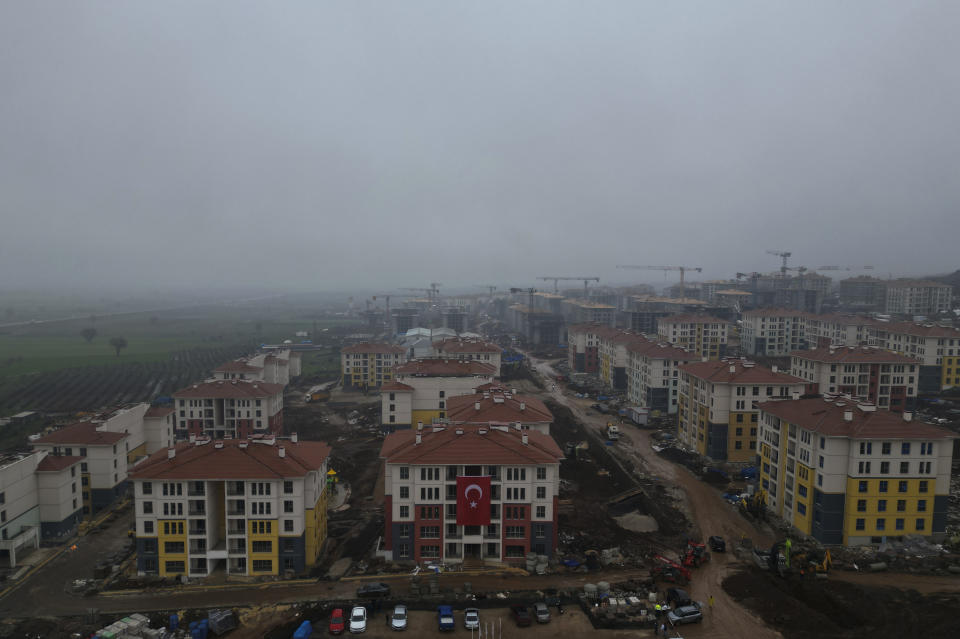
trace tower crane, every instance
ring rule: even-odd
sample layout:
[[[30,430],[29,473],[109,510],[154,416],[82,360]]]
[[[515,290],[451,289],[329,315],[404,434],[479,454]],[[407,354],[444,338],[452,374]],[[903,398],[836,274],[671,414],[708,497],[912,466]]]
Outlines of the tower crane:
[[[586,297],[587,293],[588,283],[591,281],[599,282],[601,280],[597,277],[564,277],[543,276],[536,278],[539,280],[550,281],[554,281],[554,293],[558,292],[558,281],[565,281],[574,280],[578,281],[582,280],[584,283],[584,296]]]
[[[685,280],[685,273],[688,271],[702,272],[702,267],[674,266],[654,266],[632,265],[617,265],[618,268],[645,270],[680,271],[680,279],[681,295],[685,294],[684,282]]]
[[[782,260],[782,264],[780,269],[782,278],[786,276],[787,266],[788,262],[788,258],[792,256],[791,252],[787,251],[767,250],[765,253],[779,256]]]
[[[474,285],[475,287],[484,288],[488,289],[489,294],[492,298],[494,292],[497,288],[496,286],[492,285]]]
[[[427,293],[427,296],[432,302],[439,298],[439,288],[443,284],[436,282],[432,282],[429,287],[404,287],[399,290],[423,291]]]
[[[822,266],[817,270],[826,271],[847,271],[870,270],[874,270],[875,267],[871,265],[867,265],[858,267],[854,266],[849,266],[829,265],[827,266]]]

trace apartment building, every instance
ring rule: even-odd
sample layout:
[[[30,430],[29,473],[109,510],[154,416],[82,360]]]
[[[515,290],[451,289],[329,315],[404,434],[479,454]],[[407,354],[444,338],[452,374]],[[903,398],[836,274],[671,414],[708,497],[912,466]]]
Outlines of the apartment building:
[[[111,432],[106,424],[89,421],[69,425],[30,441],[33,450],[57,457],[79,458],[80,500],[81,512],[86,517],[94,515],[114,502],[126,492],[128,467],[132,464],[128,455],[131,450],[131,435],[125,432]]]
[[[916,399],[919,362],[909,357],[875,347],[827,347],[798,351],[791,354],[791,374],[807,381],[806,394],[845,394],[895,412],[913,411]]]
[[[597,374],[599,370],[599,354],[600,334],[609,328],[598,324],[573,324],[568,327],[568,354],[568,365],[571,372],[580,373]]]
[[[687,446],[716,461],[751,462],[756,456],[757,430],[759,415],[756,403],[772,398],[799,398],[804,390],[805,381],[800,378],[741,359],[698,362],[680,365],[680,391],[678,405],[678,438]]]
[[[408,428],[417,423],[431,424],[435,421],[447,419],[447,402],[450,398],[475,393],[477,388],[493,382],[499,371],[490,364],[476,360],[424,359],[410,361],[397,368],[395,381],[383,385],[380,390],[381,400],[381,421],[386,429]]]
[[[876,544],[908,535],[922,535],[939,542],[945,535],[953,444],[958,435],[937,427],[912,421],[912,414],[877,411],[875,406],[827,396],[793,401],[760,402],[760,480],[768,508],[795,528],[825,544],[861,545]]]
[[[600,333],[598,352],[599,359],[598,372],[598,377],[606,386],[615,390],[628,390],[628,372],[629,346],[636,343],[643,343],[647,341],[643,336],[627,331],[610,328]]]
[[[647,409],[652,416],[675,414],[678,408],[680,365],[701,360],[699,356],[664,342],[643,339],[629,343],[626,348],[628,353],[626,370],[627,378],[627,394],[630,402],[637,406]]]
[[[712,360],[720,359],[726,355],[728,332],[729,323],[725,320],[707,315],[683,314],[659,318],[657,333],[660,339],[676,346]]]
[[[616,307],[606,304],[584,300],[567,298],[562,301],[562,307],[563,313],[569,323],[595,323],[607,326],[613,326],[616,313]]]
[[[838,314],[807,314],[805,318],[805,334],[807,347],[812,348],[835,346],[872,346],[877,344],[875,327],[882,323],[865,316]]]
[[[304,573],[316,563],[327,534],[327,476],[330,447],[322,442],[302,442],[293,434],[288,441],[272,437],[219,441],[200,439],[160,451],[136,468],[132,476],[135,500],[138,575],[203,577],[222,570],[228,575],[267,576]]]
[[[343,347],[341,351],[341,372],[344,390],[365,390],[371,388],[378,388],[394,379],[394,369],[407,361],[406,351],[403,347],[391,344],[365,342]]]
[[[744,312],[740,331],[741,348],[745,354],[776,357],[788,355],[792,352],[807,347],[805,332],[806,314],[801,311],[789,309],[757,309]]]
[[[839,286],[840,304],[847,310],[870,312],[879,312],[884,310],[886,295],[886,280],[868,276],[858,276],[841,280]]]
[[[486,561],[522,564],[529,552],[552,556],[558,547],[557,505],[559,492],[559,466],[564,454],[551,437],[535,430],[522,430],[504,426],[477,426],[437,427],[394,432],[387,436],[380,453],[384,463],[384,502],[385,524],[382,554],[387,560],[401,562],[442,562]]]
[[[495,383],[479,386],[474,394],[450,397],[447,402],[447,422],[454,425],[467,425],[500,424],[534,430],[549,435],[554,416],[539,398],[517,394],[515,389],[510,389]]]
[[[918,385],[918,393],[935,393],[945,389],[960,385],[960,329],[929,324],[918,324],[907,322],[876,322],[875,329],[877,345],[888,350],[919,360]]]
[[[233,380],[216,380],[197,383],[175,392],[173,396],[177,414],[176,427],[177,439],[186,439],[191,435],[197,437],[206,436],[217,439],[232,438],[247,438],[255,434],[277,434],[282,431],[283,417],[283,385],[264,382],[237,379]]]
[[[886,282],[885,307],[885,313],[909,316],[927,316],[948,313],[952,307],[952,289],[950,285],[937,282],[917,280],[900,279]]]
[[[276,349],[269,352],[257,354],[251,357],[240,358],[223,364],[214,369],[214,379],[227,380],[251,380],[284,385],[288,384],[291,378],[301,375],[301,353],[287,349]]]
[[[502,350],[498,345],[480,339],[459,337],[445,339],[434,344],[434,357],[442,359],[471,360],[479,361],[493,366],[499,375]]]

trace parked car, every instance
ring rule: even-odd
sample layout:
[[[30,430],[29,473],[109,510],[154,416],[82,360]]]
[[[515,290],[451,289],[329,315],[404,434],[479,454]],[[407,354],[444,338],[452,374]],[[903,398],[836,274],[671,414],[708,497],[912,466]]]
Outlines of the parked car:
[[[510,608],[511,613],[517,626],[522,627],[530,626],[532,622],[532,618],[528,609],[525,605],[519,604],[512,604]]]
[[[549,608],[545,602],[539,602],[534,604],[534,614],[538,623],[548,623],[551,618]]]
[[[370,597],[374,598],[379,597],[388,597],[390,594],[390,586],[381,582],[372,582],[361,585],[357,590],[357,597]]]
[[[703,618],[700,606],[696,604],[686,606],[682,606],[668,612],[667,617],[669,623],[673,626],[684,624],[695,623],[701,622]]]
[[[480,625],[479,609],[474,608],[466,608],[464,615],[464,625],[466,629],[478,629]]]
[[[329,633],[333,635],[338,635],[343,633],[345,629],[345,622],[343,609],[337,608],[332,611],[329,622]]]
[[[362,633],[366,631],[367,621],[367,611],[365,607],[361,606],[357,606],[352,609],[349,621],[349,633]]]
[[[451,606],[447,605],[441,605],[437,607],[438,628],[440,631],[455,630],[455,625],[454,614]]]
[[[708,540],[709,545],[712,551],[717,552],[725,552],[725,546],[726,548],[725,540],[720,536],[711,536]]]
[[[666,599],[667,603],[674,607],[680,607],[692,605],[692,601],[687,592],[679,588],[671,587],[666,590]]]
[[[400,631],[407,629],[407,607],[402,604],[396,604],[391,617],[391,629]]]

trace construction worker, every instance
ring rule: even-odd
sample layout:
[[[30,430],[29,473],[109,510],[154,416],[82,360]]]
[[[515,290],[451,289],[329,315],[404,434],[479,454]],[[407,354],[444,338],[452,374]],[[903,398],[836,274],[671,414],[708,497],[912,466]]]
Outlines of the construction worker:
[[[714,603],[714,598],[712,594],[711,594],[708,599],[708,605],[711,611],[713,607]]]

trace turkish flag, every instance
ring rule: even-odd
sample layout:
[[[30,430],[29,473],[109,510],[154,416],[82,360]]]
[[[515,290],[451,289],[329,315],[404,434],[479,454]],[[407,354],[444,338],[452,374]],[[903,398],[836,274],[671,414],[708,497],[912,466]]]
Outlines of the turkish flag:
[[[490,503],[491,481],[489,476],[475,477],[462,477],[457,477],[457,524],[469,526],[490,524]]]

